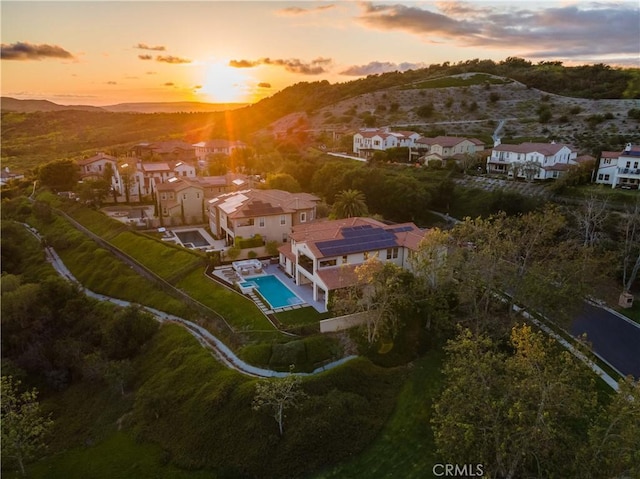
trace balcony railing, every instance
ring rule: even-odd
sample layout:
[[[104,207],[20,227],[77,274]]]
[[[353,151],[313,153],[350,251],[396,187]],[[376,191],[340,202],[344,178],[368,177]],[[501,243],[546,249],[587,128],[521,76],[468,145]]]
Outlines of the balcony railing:
[[[627,168],[619,167],[618,170],[618,174],[640,175],[640,169],[632,168]]]

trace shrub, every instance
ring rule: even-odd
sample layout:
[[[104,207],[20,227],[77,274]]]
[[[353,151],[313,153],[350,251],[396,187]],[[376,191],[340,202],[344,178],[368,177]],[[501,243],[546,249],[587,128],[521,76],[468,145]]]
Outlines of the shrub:
[[[241,252],[240,248],[236,246],[235,246],[228,248],[226,253],[230,260],[234,260],[238,258]]]
[[[250,259],[254,259],[257,258],[258,255],[257,254],[255,251],[252,250],[247,253],[247,257]]]
[[[273,240],[272,241],[268,241],[266,244],[266,250],[268,255],[273,256],[277,256],[279,252],[278,251],[279,244],[277,241]]]

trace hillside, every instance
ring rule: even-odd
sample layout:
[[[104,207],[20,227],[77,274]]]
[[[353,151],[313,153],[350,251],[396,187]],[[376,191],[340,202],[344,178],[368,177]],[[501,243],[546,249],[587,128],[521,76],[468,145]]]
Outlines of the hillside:
[[[508,59],[501,63],[474,60],[453,65],[434,65],[420,70],[373,75],[354,81],[334,84],[324,81],[295,84],[255,104],[235,109],[227,113],[158,113],[151,115],[97,111],[2,112],[2,162],[13,170],[24,171],[42,162],[60,158],[81,158],[103,149],[119,155],[138,142],[182,139],[192,142],[215,138],[232,137],[252,142],[256,134],[290,139],[295,134],[296,140],[343,150],[346,146],[327,140],[327,133],[349,134],[363,126],[389,126],[401,129],[412,129],[427,135],[441,134],[475,136],[491,147],[491,136],[501,120],[506,120],[502,136],[505,143],[531,140],[568,142],[593,155],[603,149],[618,149],[627,142],[640,141],[639,120],[629,118],[629,110],[640,109],[640,69],[617,70],[601,65],[568,68],[556,63],[533,65],[520,59]],[[144,104],[111,106],[124,109],[149,107]],[[32,106],[57,108],[54,103],[44,102]],[[186,104],[173,105],[186,112]]]
[[[214,103],[192,102],[149,102],[123,103],[99,107],[87,105],[60,105],[47,100],[24,100],[7,97],[0,97],[1,110],[24,113],[39,112],[64,111],[70,110],[91,111],[125,112],[134,113],[172,113],[195,112],[215,112],[231,110],[243,107],[249,105],[246,103]]]
[[[85,105],[60,105],[47,100],[22,100],[4,96],[0,98],[0,106],[3,111],[11,111],[24,113],[39,112],[47,112],[71,110],[92,111],[105,111],[100,107]]]

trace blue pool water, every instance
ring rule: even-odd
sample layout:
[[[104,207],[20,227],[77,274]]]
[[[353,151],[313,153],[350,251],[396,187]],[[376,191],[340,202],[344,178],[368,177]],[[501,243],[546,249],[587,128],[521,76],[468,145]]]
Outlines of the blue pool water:
[[[264,299],[270,304],[271,308],[279,308],[292,305],[302,304],[305,302],[299,298],[292,292],[274,275],[267,275],[249,279],[240,284],[240,286],[245,287],[249,285],[254,285]]]

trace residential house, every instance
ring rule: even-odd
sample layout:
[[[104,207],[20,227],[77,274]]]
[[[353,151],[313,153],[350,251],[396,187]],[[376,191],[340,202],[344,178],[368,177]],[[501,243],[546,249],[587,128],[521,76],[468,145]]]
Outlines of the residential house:
[[[233,244],[236,237],[249,238],[259,234],[265,241],[272,241],[283,242],[287,240],[292,227],[313,221],[316,216],[316,205],[321,199],[308,193],[291,193],[280,190],[247,189],[220,195],[208,201],[210,231],[218,237],[226,239],[227,244]]]
[[[191,178],[196,178],[196,169],[192,164],[183,161],[173,162],[146,162],[136,159],[130,158],[128,161],[120,165],[121,176],[127,174],[131,176],[124,182],[129,184],[130,194],[135,195],[151,195],[158,185],[165,182],[172,177]]]
[[[640,145],[633,145],[629,143],[622,152],[616,152],[602,151],[595,178],[596,183],[609,185],[613,188],[634,189],[638,189],[640,184]]]
[[[288,243],[280,247],[280,264],[286,273],[293,277],[297,285],[309,285],[313,290],[313,298],[317,301],[324,301],[328,306],[329,292],[353,285],[357,282],[355,268],[371,258],[375,257],[384,262],[391,262],[403,268],[411,269],[411,257],[416,252],[421,241],[427,233],[412,223],[388,225],[374,219],[357,217],[330,221],[322,221],[294,226]]]
[[[178,140],[170,140],[172,141],[150,142],[140,143],[134,146],[131,150],[132,155],[138,158],[147,159],[153,159],[168,162],[194,162],[196,158],[194,146],[186,142]]]
[[[111,165],[112,174],[111,179],[111,185],[116,191],[120,191],[121,180],[117,165],[117,158],[113,156],[105,154],[104,152],[97,152],[94,156],[81,160],[77,162],[80,169],[80,180],[99,180],[104,179],[104,172],[108,169],[106,165]]]
[[[215,154],[231,155],[235,150],[242,149],[246,149],[247,145],[243,142],[238,140],[216,139],[212,140],[204,141],[191,145],[195,148],[195,156],[199,162],[206,161],[208,156]]]
[[[577,165],[577,151],[569,145],[558,143],[527,143],[518,144],[498,144],[491,150],[491,154],[487,159],[487,172],[491,174],[503,174],[513,177],[514,173],[518,177],[525,177],[529,179],[541,180],[560,177],[572,165]]]
[[[410,131],[400,131],[394,132],[386,128],[380,129],[362,129],[353,135],[353,152],[360,157],[365,158],[369,158],[377,151],[383,151],[391,148],[402,147],[407,147],[411,148],[415,146],[416,142],[420,137],[418,133]]]
[[[444,136],[438,136],[430,138],[425,137],[419,138],[416,142],[416,148],[424,153],[422,157],[425,163],[431,160],[438,160],[443,162],[449,159],[460,161],[469,156],[474,157],[484,151],[485,145],[483,142],[475,138],[471,138]]]
[[[170,223],[175,224],[201,223],[205,222],[205,197],[202,188],[197,185],[192,184],[188,179],[176,177],[171,177],[166,182],[156,185],[156,199],[158,207],[158,215],[161,216],[161,223],[166,224]]]
[[[2,186],[6,186],[10,181],[15,180],[23,179],[25,175],[21,174],[15,173],[10,172],[9,168],[5,167],[4,169],[0,170],[0,185]]]
[[[253,187],[254,180],[252,177],[240,174],[236,174],[228,173],[229,174],[218,176],[197,176],[194,178],[189,178],[190,182],[195,185],[199,185],[203,189],[206,200],[219,196],[221,194],[235,191],[248,189]]]

